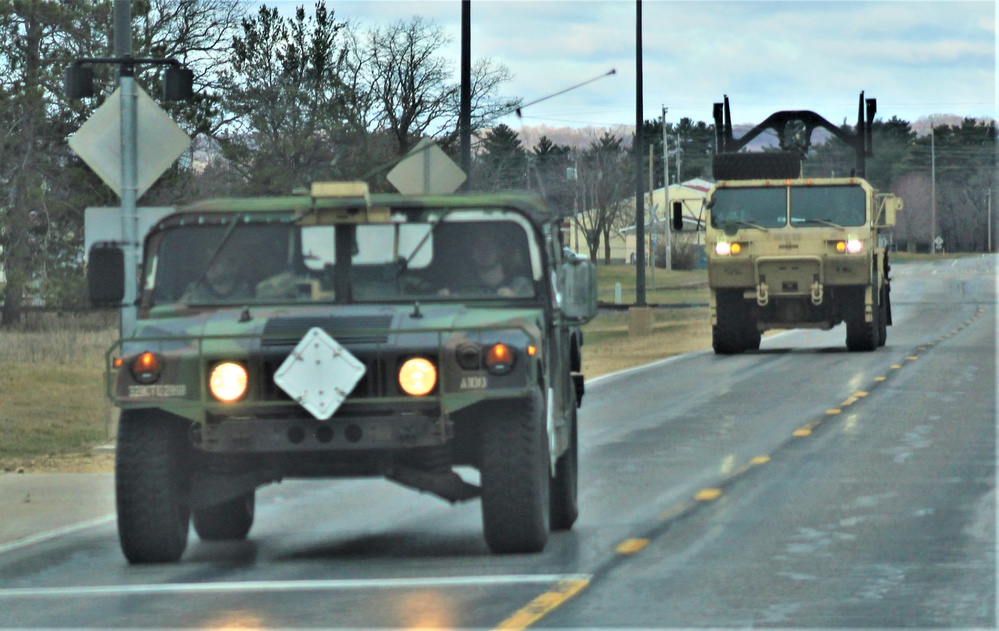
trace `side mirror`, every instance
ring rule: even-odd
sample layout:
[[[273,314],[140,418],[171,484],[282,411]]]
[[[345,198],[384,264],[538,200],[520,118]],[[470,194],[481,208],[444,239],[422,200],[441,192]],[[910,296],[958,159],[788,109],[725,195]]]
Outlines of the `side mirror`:
[[[120,306],[125,294],[124,252],[117,244],[105,242],[98,242],[92,247],[89,253],[87,265],[87,284],[90,301],[93,306],[100,307]]]
[[[683,231],[683,207],[682,202],[676,201],[672,203],[672,216],[671,227],[673,231]]]
[[[897,217],[897,213],[903,209],[904,204],[902,199],[888,193],[880,198],[879,210],[877,220],[875,224],[880,227],[891,227],[896,225]]]
[[[564,261],[558,272],[558,284],[559,290],[562,295],[562,310],[565,317],[580,323],[585,323],[595,317],[597,310],[596,270],[594,264],[588,259],[575,257]]]

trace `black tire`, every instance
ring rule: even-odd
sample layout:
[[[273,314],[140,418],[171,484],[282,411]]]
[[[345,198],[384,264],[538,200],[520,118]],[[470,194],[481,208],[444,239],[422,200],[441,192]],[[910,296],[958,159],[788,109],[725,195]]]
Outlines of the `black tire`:
[[[578,428],[576,408],[573,406],[571,422],[569,447],[557,460],[555,474],[551,481],[550,498],[550,530],[555,531],[562,531],[571,529],[578,516]]]
[[[483,420],[480,470],[481,476],[483,525],[486,542],[493,553],[530,553],[542,551],[547,543],[550,525],[550,461],[543,400],[540,389],[536,389],[528,399],[514,402],[499,413]]]
[[[849,351],[854,352],[858,351],[867,352],[876,350],[880,345],[880,336],[882,311],[879,291],[873,291],[875,302],[872,306],[873,322],[865,322],[865,307],[863,297],[863,292],[859,292],[854,302],[851,315],[847,320],[846,344]]]
[[[888,310],[888,285],[884,284],[881,289],[880,296],[879,336],[879,346],[883,347],[886,343],[887,337],[887,329],[889,317]]]
[[[749,308],[744,309],[743,321],[745,326],[744,331],[743,345],[745,350],[750,351],[759,350],[761,342],[761,333],[757,327],[756,317]]]
[[[192,514],[192,521],[194,528],[200,539],[207,541],[221,541],[242,540],[246,538],[253,524],[255,505],[255,492],[252,491],[244,495],[215,506],[194,510]]]
[[[746,349],[745,330],[747,326],[745,322],[745,304],[741,297],[732,293],[719,291],[716,295],[716,308],[717,324],[712,327],[712,346],[716,354],[727,355],[743,353]]]
[[[129,563],[162,563],[178,561],[185,550],[189,533],[190,511],[189,505],[191,448],[187,438],[188,422],[158,411],[142,410],[124,410],[121,415],[118,430],[115,474],[117,517],[120,546]]]

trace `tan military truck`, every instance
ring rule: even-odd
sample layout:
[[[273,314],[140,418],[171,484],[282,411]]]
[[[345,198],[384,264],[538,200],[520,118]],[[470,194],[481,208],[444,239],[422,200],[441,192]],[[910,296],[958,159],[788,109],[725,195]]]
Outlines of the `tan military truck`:
[[[845,321],[847,348],[852,351],[872,351],[886,343],[886,326],[891,325],[889,258],[881,231],[893,226],[903,201],[893,195],[878,193],[862,176],[865,156],[870,156],[870,127],[876,107],[873,99],[867,99],[867,121],[861,115],[856,134],[842,131],[812,112],[778,112],[737,141],[732,140],[727,98],[724,104],[725,121],[721,120],[721,107],[714,108],[721,152],[714,161],[716,183],[707,196],[705,230],[713,348],[717,354],[735,354],[759,348],[762,332],[773,329],[813,328],[827,330]],[[857,171],[849,177],[803,178],[801,164],[812,129],[823,126],[858,149]],[[764,129],[775,129],[781,137],[781,152],[736,153]],[[793,146],[783,133],[805,127],[805,144]],[[865,102],[861,93],[861,113]]]

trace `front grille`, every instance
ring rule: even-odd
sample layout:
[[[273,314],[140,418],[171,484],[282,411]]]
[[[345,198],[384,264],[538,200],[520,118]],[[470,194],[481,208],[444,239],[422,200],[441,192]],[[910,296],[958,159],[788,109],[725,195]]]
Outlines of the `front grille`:
[[[385,344],[388,340],[388,331],[392,320],[391,316],[377,315],[375,316],[354,316],[340,317],[330,316],[279,318],[272,319],[265,326],[261,343],[264,348],[285,347],[294,347],[311,328],[318,327],[342,344],[358,345],[363,344]]]

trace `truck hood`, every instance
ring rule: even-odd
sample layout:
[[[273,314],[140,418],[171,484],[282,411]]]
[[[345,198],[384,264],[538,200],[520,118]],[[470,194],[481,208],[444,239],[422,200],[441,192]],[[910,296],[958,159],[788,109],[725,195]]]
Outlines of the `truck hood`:
[[[419,305],[391,305],[358,305],[226,308],[141,320],[137,324],[132,340],[160,340],[173,337],[194,338],[219,338],[288,335],[299,337],[314,326],[326,329],[348,330],[359,333],[365,331],[464,330],[482,328],[491,329],[509,327],[541,331],[544,313],[538,308],[471,307],[463,305],[435,304]]]

